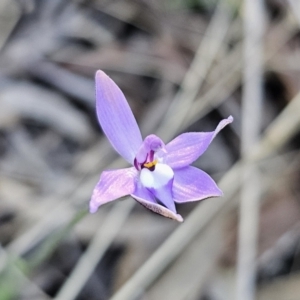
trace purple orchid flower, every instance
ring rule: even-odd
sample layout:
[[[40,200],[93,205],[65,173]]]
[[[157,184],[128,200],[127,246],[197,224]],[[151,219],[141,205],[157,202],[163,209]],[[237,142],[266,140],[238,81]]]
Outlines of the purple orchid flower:
[[[205,152],[209,145],[220,130],[233,121],[231,116],[221,121],[213,132],[199,132],[183,133],[165,145],[163,141],[155,135],[149,135],[143,140],[139,128],[131,110],[121,90],[104,72],[99,70],[96,74],[96,107],[98,119],[103,131],[114,148],[132,167],[114,170],[107,170],[102,173],[99,181],[94,189],[90,203],[90,212],[94,213],[102,205],[124,196],[130,195],[141,204],[154,212],[182,223],[183,219],[176,211],[175,203],[182,203],[202,200],[206,198],[222,196],[222,192],[211,177],[203,171],[189,165]]]

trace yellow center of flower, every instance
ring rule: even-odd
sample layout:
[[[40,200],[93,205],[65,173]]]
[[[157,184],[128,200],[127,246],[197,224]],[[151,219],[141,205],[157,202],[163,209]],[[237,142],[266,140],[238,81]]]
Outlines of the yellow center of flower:
[[[153,167],[157,164],[157,162],[159,161],[155,160],[154,161],[146,163],[145,162],[143,166],[149,169]]]

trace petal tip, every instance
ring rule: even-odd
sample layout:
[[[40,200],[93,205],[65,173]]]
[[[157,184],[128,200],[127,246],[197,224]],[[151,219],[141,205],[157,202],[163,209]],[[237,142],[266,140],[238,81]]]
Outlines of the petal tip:
[[[95,80],[97,85],[97,82],[102,84],[103,85],[107,84],[113,80],[105,73],[105,72],[101,70],[97,70],[95,74]],[[114,81],[113,84],[115,85]]]
[[[209,199],[210,198],[214,198],[223,197],[224,195],[224,194],[219,188],[217,192],[213,194],[213,193],[209,196],[205,198],[201,199],[202,200]]]
[[[108,76],[105,72],[101,70],[97,70],[95,74],[95,77],[98,78],[108,77]]]
[[[221,190],[220,193],[217,195],[213,197],[224,197],[224,194]]]
[[[213,194],[212,197],[223,197],[224,195],[223,191],[217,186],[216,185],[217,188],[217,190],[214,196]]]
[[[181,223],[184,221],[184,220],[180,214],[177,214],[176,216],[176,220]]]
[[[231,115],[227,118],[228,122],[232,123],[234,121],[234,117],[233,119],[232,115]]]

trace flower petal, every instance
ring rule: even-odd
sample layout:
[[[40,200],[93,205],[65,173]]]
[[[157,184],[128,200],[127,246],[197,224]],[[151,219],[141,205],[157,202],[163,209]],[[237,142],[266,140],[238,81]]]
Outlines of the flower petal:
[[[146,168],[142,169],[140,175],[140,181],[142,185],[150,191],[154,195],[158,202],[160,202],[169,209],[175,213],[176,213],[176,209],[175,204],[173,200],[172,193],[172,187],[174,175],[173,171],[168,165],[159,163],[157,163],[153,172]]]
[[[141,186],[137,186],[135,192],[130,195],[134,198],[141,204],[150,210],[165,217],[167,217],[178,221],[179,222],[183,222],[183,217],[182,219],[181,215],[177,214],[165,207],[157,203],[153,194],[148,190],[140,185]]]
[[[160,188],[168,184],[170,180],[172,180],[174,176],[174,172],[173,171],[168,165],[160,163],[157,163],[154,170],[152,171],[146,168],[142,169],[140,173],[140,180],[143,186],[147,188],[159,189]]]
[[[127,101],[126,100],[122,92],[112,79],[107,76],[103,71],[98,70],[95,77],[96,85],[96,107],[98,119],[103,131],[116,151],[126,160],[133,165],[133,163],[135,156],[142,142],[141,134],[139,128]]]
[[[128,195],[134,192],[135,188],[137,175],[137,171],[133,167],[131,168],[120,169],[114,170],[108,170],[101,173],[100,179],[93,191],[93,193],[90,202],[90,212],[93,213],[97,211],[98,207],[108,202],[110,202],[121,197]]]
[[[191,166],[180,169],[174,170],[173,193],[173,198],[176,203],[180,203],[196,201],[211,197],[218,197],[223,195],[222,191],[218,187],[214,181],[208,174],[201,170]]]
[[[166,147],[167,154],[166,159],[167,159],[166,163],[174,169],[179,168],[185,167],[189,165],[205,152],[208,147],[220,130],[233,121],[232,115],[229,117],[221,121],[213,132],[198,132],[184,133],[180,135],[167,144]]]

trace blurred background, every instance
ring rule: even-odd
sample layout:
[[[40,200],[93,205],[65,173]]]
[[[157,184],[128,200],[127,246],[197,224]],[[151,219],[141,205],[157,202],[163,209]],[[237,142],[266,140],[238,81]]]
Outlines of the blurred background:
[[[0,296],[0,300],[23,299],[50,300],[162,299],[171,300],[300,300],[300,9],[298,0],[100,0],[0,0]],[[143,136],[156,132],[166,143],[179,133],[189,131],[213,131],[221,119],[232,115],[235,120],[220,133],[203,156],[194,164],[210,174],[217,181],[225,197],[176,206],[185,221],[181,224],[152,213],[129,198],[105,205],[94,215],[88,214],[88,201],[103,169],[124,167],[125,163],[112,149],[98,124],[95,113],[94,74],[97,69],[103,69],[122,89],[139,123]]]

